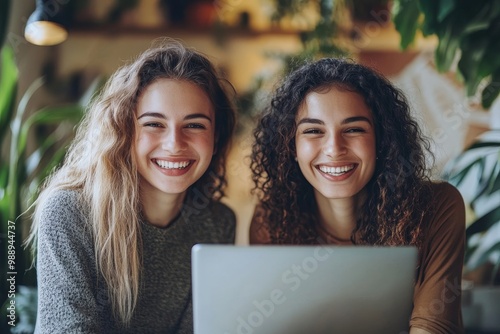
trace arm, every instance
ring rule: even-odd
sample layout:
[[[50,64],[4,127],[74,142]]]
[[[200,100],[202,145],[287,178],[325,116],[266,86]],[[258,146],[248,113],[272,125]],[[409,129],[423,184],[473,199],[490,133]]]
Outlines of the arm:
[[[39,223],[37,261],[38,289],[38,308],[36,333],[96,333],[100,332],[99,316],[96,305],[96,292],[97,279],[91,233],[86,229],[82,216],[77,207],[76,193],[68,191],[59,191],[52,195],[46,202],[42,210]]]
[[[435,193],[431,205],[436,208],[433,217],[427,217],[429,224],[420,254],[420,266],[414,292],[414,307],[410,323],[412,334],[417,330],[425,330],[432,333],[451,333],[458,334],[464,332],[461,315],[461,283],[465,241],[465,207],[460,193],[453,187],[446,183],[435,185]]]

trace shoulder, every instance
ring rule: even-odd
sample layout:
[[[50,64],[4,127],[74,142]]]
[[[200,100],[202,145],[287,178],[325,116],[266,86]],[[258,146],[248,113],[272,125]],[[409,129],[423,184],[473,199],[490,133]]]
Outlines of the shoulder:
[[[432,215],[428,217],[430,233],[448,233],[455,230],[455,234],[462,234],[465,229],[465,206],[464,201],[459,191],[452,185],[446,182],[432,182],[430,185],[431,193],[431,197],[429,205],[431,209]]]
[[[44,232],[53,233],[56,229],[59,233],[65,231],[68,232],[81,233],[85,228],[85,224],[84,224],[87,211],[82,204],[81,193],[75,190],[56,190],[44,195],[44,196],[39,204],[39,233],[43,234]]]
[[[447,182],[443,181],[435,181],[429,183],[433,194],[433,198],[436,200],[447,201],[454,201],[464,203],[461,195],[457,188]]]
[[[440,211],[444,210],[445,211],[453,210],[465,213],[465,206],[464,201],[460,192],[452,185],[446,182],[442,181],[439,181],[430,183],[431,195],[431,201],[430,205]]]
[[[80,198],[80,192],[75,190],[58,189],[53,191],[46,195],[43,204],[44,208],[48,208],[69,207],[79,206]]]
[[[232,221],[234,222],[236,220],[235,215],[232,209],[230,208],[225,204],[219,201],[212,201],[210,206],[209,206],[211,214],[215,217],[219,217],[227,221]]]
[[[459,327],[461,325],[460,308],[460,285],[461,280],[465,245],[465,207],[459,191],[453,186],[445,182],[431,182],[430,187],[430,193],[428,205],[429,209],[424,217],[426,225],[425,234],[419,252],[419,265],[415,284],[413,313],[410,323],[412,327],[426,328],[429,332],[436,333],[440,332],[453,333],[462,332]],[[436,316],[436,309],[439,309],[439,316]]]
[[[75,190],[54,190],[47,194],[43,194],[43,196],[39,204],[42,215],[48,215],[46,214],[57,215],[62,215],[70,217],[76,214],[80,214],[82,210],[81,199],[80,192]]]

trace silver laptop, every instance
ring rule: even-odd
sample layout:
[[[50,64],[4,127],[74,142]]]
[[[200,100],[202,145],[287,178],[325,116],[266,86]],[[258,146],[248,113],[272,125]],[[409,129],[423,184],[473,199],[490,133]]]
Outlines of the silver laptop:
[[[345,334],[353,333],[394,334],[407,333],[411,311],[417,254],[416,248],[410,247],[290,246],[257,246],[205,245],[199,244],[192,247],[192,265],[194,334],[330,334],[334,333]]]

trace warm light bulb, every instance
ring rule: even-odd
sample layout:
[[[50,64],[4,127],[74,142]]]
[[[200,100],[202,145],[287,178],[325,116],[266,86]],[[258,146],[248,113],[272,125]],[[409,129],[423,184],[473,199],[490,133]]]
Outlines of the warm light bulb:
[[[68,33],[66,29],[62,26],[56,23],[47,21],[35,21],[27,25],[25,29],[25,36],[26,40],[33,44],[41,46],[48,46],[55,45],[61,43],[66,40]]]

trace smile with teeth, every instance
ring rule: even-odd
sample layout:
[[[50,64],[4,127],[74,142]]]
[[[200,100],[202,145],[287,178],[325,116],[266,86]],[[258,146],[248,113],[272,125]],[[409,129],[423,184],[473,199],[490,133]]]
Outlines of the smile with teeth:
[[[191,163],[188,159],[188,161],[175,162],[160,160],[155,159],[154,161],[160,168],[165,169],[185,169]]]
[[[328,174],[335,176],[339,176],[344,174],[348,172],[354,168],[354,164],[338,167],[318,166],[320,167],[318,167],[321,172]]]

